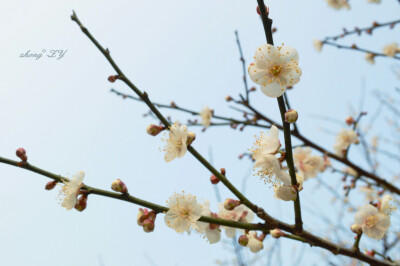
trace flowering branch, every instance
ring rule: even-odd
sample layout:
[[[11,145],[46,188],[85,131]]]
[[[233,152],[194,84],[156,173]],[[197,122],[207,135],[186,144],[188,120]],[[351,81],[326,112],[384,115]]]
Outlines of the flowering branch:
[[[285,116],[286,110],[285,101],[282,95],[277,99],[280,111],[283,127],[285,143],[286,158],[287,165],[288,167],[292,185],[295,186],[297,185],[297,181],[293,159],[291,139],[290,124],[286,122]],[[268,45],[274,45],[273,41],[272,32],[272,20],[268,18],[268,13],[263,0],[257,0],[258,4],[258,7],[260,11],[266,37]],[[296,190],[297,196],[294,202],[295,220],[296,230],[303,231],[302,224],[301,210],[299,192],[300,191]]]
[[[389,26],[390,29],[393,29],[396,24],[400,23],[400,19],[398,20],[396,20],[384,23],[373,22],[372,25],[373,26],[362,28],[355,27],[355,29],[351,31],[347,31],[344,27],[343,32],[343,33],[339,35],[325,37],[324,41],[332,40],[335,41],[339,39],[339,38],[343,38],[347,36],[355,34],[360,35],[364,32],[368,34],[372,34],[373,30],[384,27]]]
[[[322,41],[322,44],[336,47],[339,49],[345,49],[358,51],[364,53],[371,54],[375,57],[385,57],[392,58],[398,60],[400,60],[400,56],[389,56],[384,54],[361,48],[360,48],[354,44],[350,46],[343,45],[332,42],[326,41]]]

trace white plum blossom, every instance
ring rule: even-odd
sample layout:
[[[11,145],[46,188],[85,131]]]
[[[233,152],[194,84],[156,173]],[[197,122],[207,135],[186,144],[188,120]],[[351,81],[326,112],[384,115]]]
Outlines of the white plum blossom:
[[[237,221],[241,222],[248,223],[252,222],[254,218],[254,214],[249,208],[242,204],[238,206],[234,209],[230,211],[225,209],[224,204],[225,203],[219,203],[218,206],[219,211],[218,216],[219,218],[233,221]],[[232,238],[235,236],[236,232],[236,228],[230,227],[223,227],[225,230],[226,235],[228,238]]]
[[[257,234],[256,232],[252,231],[247,235],[249,240],[247,245],[246,246],[250,248],[251,252],[256,253],[260,251],[264,248],[263,243],[262,241],[258,239]]]
[[[260,136],[255,142],[252,150],[253,156],[252,156],[255,161],[254,168],[259,168],[256,174],[263,178],[265,182],[272,182],[272,178],[280,171],[280,164],[278,158],[274,155],[278,152],[281,145],[278,137],[279,133],[277,126],[272,126],[270,130],[268,135],[261,132]]]
[[[291,182],[290,175],[285,171],[287,170],[281,170],[280,174],[277,176],[279,179],[281,183],[279,184],[275,184],[274,187],[274,197],[281,200],[286,201],[295,201],[297,197],[297,190],[299,191],[302,190],[303,186],[304,178],[303,174],[299,173],[296,174],[297,183],[298,187],[297,189],[293,186],[292,187]]]
[[[212,244],[219,242],[221,238],[221,230],[217,227],[213,228],[209,223],[201,222],[197,221],[196,224],[198,228],[197,231],[200,233],[204,233],[211,245]],[[209,207],[210,203],[207,199],[202,206],[202,216],[206,216],[213,217],[211,211]]]
[[[350,129],[342,129],[337,136],[336,139],[335,146],[334,144],[335,153],[340,156],[343,156],[345,151],[347,150],[351,143],[352,144],[358,144],[359,142],[357,133],[354,130]]]
[[[395,57],[393,56],[397,55],[395,54],[400,52],[400,48],[398,44],[399,43],[394,42],[390,44],[383,47],[383,54],[384,54],[389,57]]]
[[[196,222],[201,216],[202,212],[202,207],[196,200],[196,196],[189,194],[186,195],[182,194],[176,193],[169,198],[168,205],[169,209],[166,213],[164,219],[166,225],[174,230],[179,233],[183,233],[191,228],[198,229]]]
[[[380,204],[380,205],[379,209],[380,213],[384,214],[388,216],[392,214],[392,212],[396,210],[397,209],[395,205],[392,204],[393,200],[392,196],[388,194],[386,194],[379,200]]]
[[[360,208],[358,212],[354,215],[355,223],[361,227],[364,234],[371,238],[379,240],[383,237],[390,226],[390,219],[387,215],[380,213],[378,209],[370,204],[366,204]]]
[[[67,209],[68,210],[70,210],[75,207],[75,206],[77,202],[77,196],[80,189],[81,188],[85,173],[82,171],[77,172],[70,181],[63,181],[64,185],[60,191],[59,197],[63,198],[61,205],[63,207]]]
[[[180,158],[184,156],[187,150],[188,129],[186,125],[181,125],[177,123],[175,123],[170,127],[169,134],[169,138],[163,140],[167,143],[166,144],[163,150],[165,151],[165,155],[164,157],[165,161],[169,162],[176,158]]]
[[[375,57],[376,55],[372,53],[366,53],[366,54],[365,58],[367,62],[371,64],[375,64]]]
[[[250,77],[254,83],[259,84],[263,93],[269,97],[277,98],[283,94],[288,86],[292,86],[299,82],[302,73],[301,69],[298,65],[299,57],[297,51],[293,48],[284,46],[278,47],[268,44],[263,44],[256,50],[254,58],[255,62],[250,64],[248,71]]]
[[[211,123],[211,119],[214,111],[207,106],[206,107],[205,106],[200,114],[202,121],[201,119],[201,124],[205,127],[209,127]]]
[[[312,178],[316,176],[318,172],[321,172],[324,168],[324,161],[322,157],[320,156],[315,155],[311,155],[312,151],[310,147],[304,147],[306,148],[298,147],[294,149],[293,154],[294,163],[298,171],[300,171],[303,175],[305,180],[309,179],[307,178]]]
[[[316,51],[321,52],[323,46],[323,42],[317,39],[313,39],[313,45]]]
[[[329,6],[337,10],[344,8],[349,9],[350,9],[350,6],[347,0],[326,0]]]

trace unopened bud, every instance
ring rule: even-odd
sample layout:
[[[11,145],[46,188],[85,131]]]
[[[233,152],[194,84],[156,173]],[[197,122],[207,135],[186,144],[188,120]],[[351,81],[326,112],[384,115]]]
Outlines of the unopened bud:
[[[87,195],[84,195],[80,197],[77,202],[75,206],[75,209],[79,211],[82,211],[86,209],[87,205]]]
[[[356,224],[352,224],[354,225],[351,225],[351,229],[353,232],[357,234],[361,234],[362,233],[362,229],[360,225]]]
[[[143,228],[144,232],[149,233],[149,232],[153,232],[155,227],[154,221],[151,219],[146,219],[143,223]]]
[[[225,168],[221,168],[220,171],[221,174],[225,176],[226,172],[226,169]]]
[[[171,107],[176,108],[177,108],[177,107],[176,103],[172,101],[170,104]]]
[[[139,212],[137,216],[137,222],[139,226],[143,226],[144,219],[145,220],[146,220],[148,216],[148,212],[149,213],[147,209],[143,209],[141,208],[140,207]]]
[[[218,184],[220,181],[215,175],[211,175],[210,180],[212,184]]]
[[[196,136],[197,135],[193,132],[189,131],[187,137],[187,146],[191,145],[194,140],[195,140]]]
[[[225,97],[225,100],[228,102],[232,101],[234,99],[232,97],[228,95],[228,96]]]
[[[253,91],[251,92],[256,91],[256,87],[252,87],[248,90],[251,91]]]
[[[57,185],[57,181],[50,181],[46,184],[45,189],[47,190],[51,190]]]
[[[345,121],[348,126],[349,124],[349,126],[353,124],[355,121],[353,117],[352,116],[348,116],[350,117],[347,117]]]
[[[238,243],[242,246],[247,246],[247,245],[249,241],[248,237],[246,236],[248,235],[241,235],[238,240]]]
[[[296,110],[292,109],[291,109],[287,111],[286,110],[285,117],[285,122],[290,123],[294,123],[296,122],[298,118],[298,114]]]
[[[17,158],[18,157],[24,162],[26,162],[28,158],[26,154],[26,153],[25,149],[21,148],[19,148],[16,151]]]
[[[118,75],[112,75],[108,77],[108,81],[112,83],[113,83],[118,79]]]
[[[258,15],[261,15],[261,12],[259,7],[258,4],[256,10]],[[263,7],[265,8],[267,15],[269,12],[269,11],[267,7],[265,6]]]
[[[228,199],[226,199],[224,203],[224,207],[225,209],[230,211],[235,209],[235,208],[241,204],[242,203],[238,200]]]
[[[273,238],[280,238],[280,237],[285,235],[286,234],[279,229],[277,227],[276,229],[270,230],[270,233]]]
[[[149,135],[156,136],[166,128],[162,126],[153,125],[155,124],[150,124],[147,128],[146,130]]]
[[[125,194],[129,191],[128,190],[126,186],[123,181],[119,180],[121,179],[116,179],[116,180],[112,182],[111,187],[111,189],[117,192],[121,192],[121,193]]]
[[[209,229],[214,230],[219,228],[221,226],[217,224],[211,224],[210,222],[209,227]],[[210,215],[211,217],[218,218],[218,215],[216,213],[212,213],[211,211]]]
[[[373,250],[367,251],[369,250],[365,251],[365,253],[366,255],[374,257],[375,255],[375,251]]]

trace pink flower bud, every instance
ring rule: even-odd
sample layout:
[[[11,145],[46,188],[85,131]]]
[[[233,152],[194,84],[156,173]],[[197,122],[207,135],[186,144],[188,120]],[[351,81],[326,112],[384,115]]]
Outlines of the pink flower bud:
[[[220,181],[215,175],[211,175],[210,180],[212,184],[218,184]]]
[[[156,136],[166,128],[162,126],[158,126],[156,125],[152,124],[148,126],[146,130],[149,135]]]
[[[296,122],[298,118],[298,114],[296,110],[292,109],[291,109],[287,111],[286,110],[285,117],[285,122],[290,123],[294,123]]]
[[[118,79],[118,75],[112,75],[108,77],[108,81],[112,83],[113,83]]]
[[[247,246],[247,245],[249,241],[248,237],[246,236],[248,235],[241,235],[238,240],[238,243],[242,246]]]
[[[235,209],[235,208],[241,204],[241,202],[237,200],[230,199],[226,199],[224,203],[224,207],[225,209],[230,211]]]
[[[120,179],[116,179],[116,180],[112,182],[111,187],[111,189],[117,192],[121,192],[121,193],[125,194],[129,191],[128,190],[125,184]]]
[[[45,189],[47,190],[51,190],[57,185],[57,181],[50,181],[46,184]]]
[[[369,250],[371,251],[365,251],[365,254],[373,257],[375,256],[375,251],[373,250]]]
[[[353,124],[355,121],[353,117],[352,116],[348,116],[350,117],[347,117],[345,121],[348,126],[349,124],[349,126]]]
[[[226,169],[225,168],[221,168],[220,171],[221,174],[225,176],[226,172]]]
[[[25,149],[21,148],[19,148],[16,151],[17,158],[18,157],[24,162],[26,162],[28,158],[26,154],[26,153]]]
[[[78,200],[75,206],[75,209],[81,212],[86,209],[87,205],[87,195],[82,195]]]
[[[149,232],[153,232],[155,227],[154,221],[151,219],[146,219],[143,223],[143,228],[144,232],[149,233]]]
[[[280,237],[285,235],[286,234],[279,229],[277,227],[276,229],[270,230],[270,233],[273,238],[280,238]]]
[[[194,140],[195,140],[196,136],[197,135],[193,132],[189,131],[187,137],[187,146],[191,145]]]
[[[137,216],[137,222],[139,226],[143,226],[144,219],[145,220],[146,220],[148,216],[148,212],[149,213],[147,209],[143,209],[141,208],[140,207],[139,212]]]

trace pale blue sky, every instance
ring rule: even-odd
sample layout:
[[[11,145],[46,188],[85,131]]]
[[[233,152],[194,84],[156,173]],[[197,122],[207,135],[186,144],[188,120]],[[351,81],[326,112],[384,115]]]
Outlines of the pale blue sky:
[[[241,69],[234,31],[239,30],[245,58],[249,64],[256,48],[265,41],[261,22],[255,12],[256,0],[184,1],[34,1],[2,1],[2,41],[0,45],[0,156],[14,158],[16,148],[24,147],[32,164],[53,172],[69,176],[80,170],[86,172],[85,183],[107,190],[116,177],[124,180],[131,194],[162,205],[174,192],[183,190],[197,195],[200,200],[210,199],[215,210],[217,204],[208,171],[189,154],[168,164],[163,161],[160,138],[147,136],[145,126],[155,121],[141,116],[148,110],[144,104],[121,99],[108,92],[112,88],[131,93],[121,82],[109,83],[106,78],[115,71],[70,18],[72,9],[102,45],[109,48],[113,57],[128,77],[142,90],[146,90],[154,101],[168,103],[173,100],[179,105],[199,110],[208,104],[217,114],[236,115],[223,100],[227,94],[235,96],[243,90]],[[47,179],[27,171],[0,164],[0,213],[0,265],[42,266],[99,265],[99,255],[106,265],[211,265],[215,259],[230,259],[232,255],[222,243],[211,246],[198,234],[180,235],[165,226],[161,214],[157,219],[155,232],[147,235],[135,224],[138,206],[90,195],[87,209],[82,213],[67,211],[58,204],[56,190],[48,192],[43,189]],[[289,94],[292,106],[300,112],[299,122],[302,132],[332,151],[334,136],[320,132],[320,126],[337,133],[339,125],[322,122],[310,116],[316,114],[343,119],[349,114],[349,104],[358,106],[363,78],[368,97],[373,89],[392,90],[398,82],[390,70],[393,61],[378,57],[375,67],[366,63],[363,54],[324,46],[323,53],[314,52],[311,39],[339,33],[344,26],[367,26],[374,20],[385,22],[398,18],[400,7],[396,0],[384,0],[381,5],[368,4],[364,1],[351,1],[352,10],[338,12],[328,8],[324,0],[303,1],[267,1],[277,32],[274,36],[276,44],[284,43],[298,49],[303,75],[299,84]],[[250,173],[251,162],[238,160],[237,155],[251,148],[257,129],[247,129],[243,132],[218,127],[201,134],[200,128],[195,128],[198,136],[193,146],[207,158],[211,146],[215,168],[226,167],[231,182],[240,187],[242,178]],[[248,197],[282,220],[293,222],[292,204],[274,200],[271,189],[255,177],[249,177],[246,193]],[[358,44],[379,51],[384,44],[400,40],[400,31],[384,29],[362,39],[350,38],[343,41],[350,45],[354,39]],[[316,189],[317,180],[311,180],[302,193],[302,204],[319,212],[327,208],[330,198],[323,199],[327,193]],[[61,60],[42,58],[38,60],[18,57],[28,50],[37,51],[57,49],[69,50]],[[279,114],[276,102],[256,92],[253,96],[255,106],[277,120]],[[305,228],[317,233],[324,228],[313,216],[304,212]],[[305,250],[303,262],[320,264],[320,258],[308,246]],[[302,247],[291,241],[282,240],[284,257]],[[337,184],[341,176],[325,174],[326,182]],[[369,96],[366,103],[367,112],[375,110],[376,102]],[[183,122],[188,116],[163,110]],[[226,189],[219,185],[223,198],[232,196]],[[351,223],[352,215],[340,222],[347,228]],[[292,265],[295,259],[289,256],[284,259],[285,265]],[[270,239],[265,244],[267,250],[275,242]],[[358,154],[355,148],[352,152],[357,159]]]

